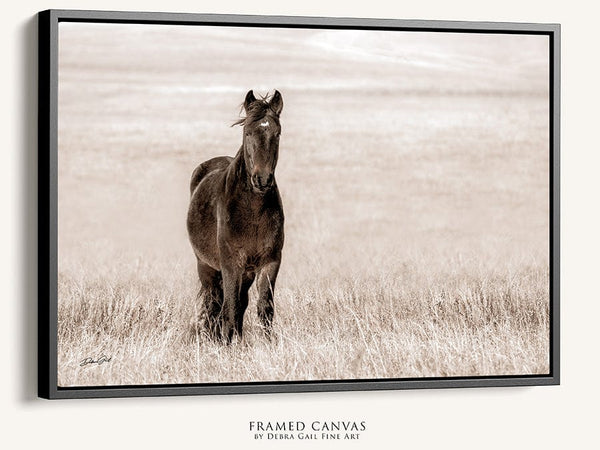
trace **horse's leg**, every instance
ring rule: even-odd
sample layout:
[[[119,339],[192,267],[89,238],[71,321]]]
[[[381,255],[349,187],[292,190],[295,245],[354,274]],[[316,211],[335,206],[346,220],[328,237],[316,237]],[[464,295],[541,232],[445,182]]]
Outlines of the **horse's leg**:
[[[273,261],[264,266],[261,271],[258,278],[258,290],[257,311],[259,319],[263,327],[265,334],[270,337],[274,312],[274,294],[275,284],[280,265],[280,261]]]
[[[223,285],[222,330],[222,335],[226,342],[230,343],[233,337],[234,332],[237,328],[237,324],[240,313],[240,293],[242,282],[242,277],[241,270],[233,267],[226,267],[222,267]]]
[[[244,314],[248,304],[248,291],[255,278],[255,274],[244,273],[238,276],[235,270],[228,270],[224,269],[223,276],[223,291],[224,295],[223,308],[223,322],[222,326],[223,336],[227,342],[231,342],[234,332],[241,339],[243,335],[243,322]]]
[[[242,280],[240,288],[239,301],[238,313],[236,317],[235,328],[236,333],[242,338],[243,322],[244,316],[248,303],[248,297],[249,289],[253,282],[255,278],[255,273],[246,273],[242,276]]]
[[[223,301],[222,277],[220,272],[203,263],[198,260],[197,264],[198,274],[202,286],[200,290],[199,295],[202,299],[200,319],[209,335],[213,338],[218,338],[220,334],[220,317]]]

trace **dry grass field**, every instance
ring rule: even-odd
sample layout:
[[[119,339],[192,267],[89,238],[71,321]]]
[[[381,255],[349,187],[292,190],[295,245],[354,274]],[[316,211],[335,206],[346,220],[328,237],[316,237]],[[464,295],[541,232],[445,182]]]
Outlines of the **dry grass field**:
[[[549,368],[548,161],[548,94],[547,39],[540,36],[397,33],[393,36],[369,32],[306,30],[206,29],[185,27],[73,24],[60,24],[59,85],[59,266],[58,357],[60,386],[462,376],[548,373]],[[241,128],[231,128],[246,91],[252,88],[261,93],[276,88],[283,93],[282,133],[277,177],[286,213],[286,242],[276,292],[275,339],[269,343],[261,334],[256,316],[254,287],[246,316],[244,340],[225,347],[191,331],[197,313],[195,260],[185,232],[189,176],[198,163],[213,156],[236,153],[241,142]],[[111,361],[81,365],[83,359],[104,356]]]

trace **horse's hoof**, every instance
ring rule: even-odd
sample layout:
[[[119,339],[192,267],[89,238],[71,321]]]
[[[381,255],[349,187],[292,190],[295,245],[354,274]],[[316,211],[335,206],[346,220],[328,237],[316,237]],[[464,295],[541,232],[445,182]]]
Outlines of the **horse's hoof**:
[[[205,333],[205,329],[204,324],[202,320],[198,318],[193,318],[192,320],[191,318],[188,328],[189,334],[194,340],[199,339]]]
[[[271,329],[264,329],[263,327],[263,335],[266,341],[271,344],[279,342],[278,341],[278,336],[275,332],[274,334]]]

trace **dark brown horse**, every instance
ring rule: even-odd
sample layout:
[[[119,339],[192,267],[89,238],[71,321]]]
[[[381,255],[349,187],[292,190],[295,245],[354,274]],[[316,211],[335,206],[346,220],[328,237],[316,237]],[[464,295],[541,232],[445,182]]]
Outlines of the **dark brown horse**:
[[[273,293],[281,259],[284,236],[284,217],[281,200],[274,175],[278,154],[281,128],[279,118],[283,105],[282,95],[276,90],[271,99],[256,99],[252,90],[247,93],[243,106],[247,116],[234,124],[243,125],[243,143],[235,157],[221,156],[203,162],[193,172],[190,185],[191,197],[187,220],[189,238],[197,260],[197,266],[201,287],[198,297],[202,300],[201,322],[210,336],[217,338],[222,337],[229,343],[235,333],[242,338],[243,317],[248,304],[248,291],[256,277],[258,290],[258,316],[266,333],[270,336],[274,311]]]

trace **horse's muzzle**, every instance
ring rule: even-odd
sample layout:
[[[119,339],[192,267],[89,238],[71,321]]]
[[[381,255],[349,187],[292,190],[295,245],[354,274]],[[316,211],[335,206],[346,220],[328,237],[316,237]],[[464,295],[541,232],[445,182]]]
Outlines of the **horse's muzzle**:
[[[268,191],[273,185],[274,177],[272,173],[266,175],[256,174],[251,175],[251,183],[255,191],[260,193],[264,193]]]

